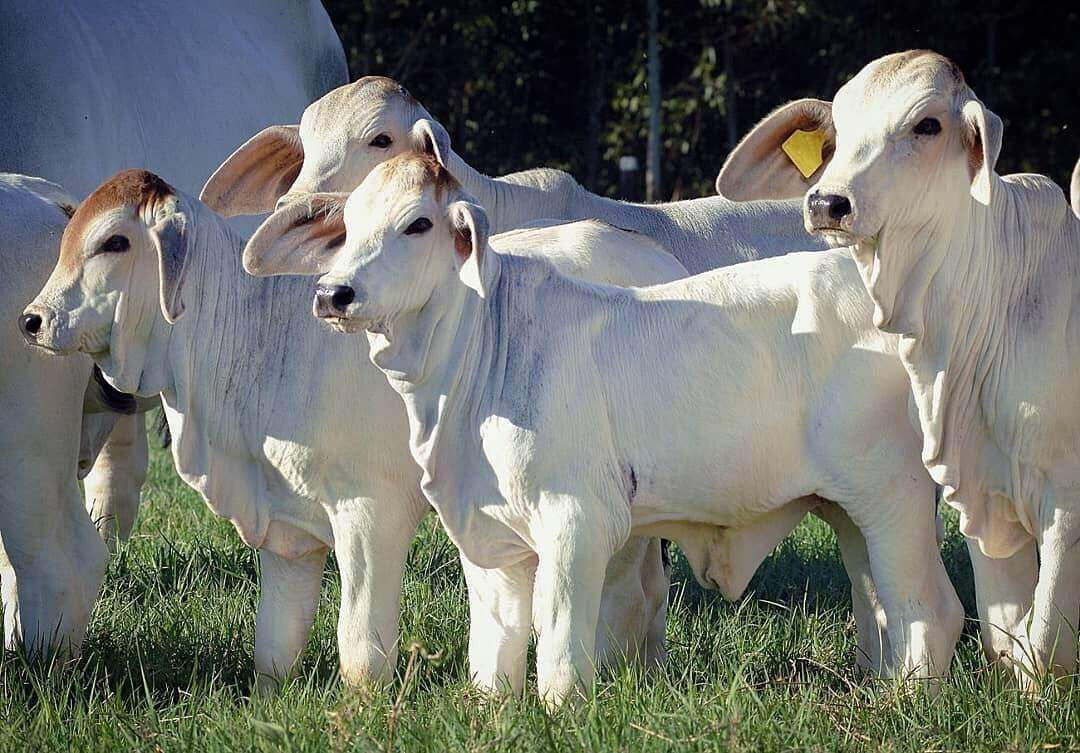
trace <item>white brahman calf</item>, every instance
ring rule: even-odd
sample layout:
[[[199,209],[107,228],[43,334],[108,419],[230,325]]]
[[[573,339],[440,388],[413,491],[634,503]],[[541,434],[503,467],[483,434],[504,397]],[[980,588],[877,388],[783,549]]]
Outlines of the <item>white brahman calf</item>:
[[[1057,186],[1041,175],[998,176],[993,170],[1002,144],[1002,123],[974,94],[953,62],[929,51],[911,51],[874,60],[838,92],[835,103],[811,101],[814,117],[806,121],[807,102],[791,103],[763,123],[761,137],[779,145],[800,128],[823,134],[825,166],[806,198],[806,224],[837,244],[849,244],[875,308],[874,321],[884,331],[898,334],[923,438],[922,459],[931,476],[944,487],[944,498],[959,510],[973,565],[984,649],[990,658],[1014,661],[1019,681],[1029,688],[1046,672],[1067,676],[1076,668],[1076,626],[1080,616],[1080,398],[1072,371],[1080,356],[1080,335],[1070,323],[1080,312],[1080,223]],[[783,195],[799,184],[792,166],[775,150],[758,150],[773,167],[753,190],[755,195]]]
[[[684,550],[699,581],[709,586],[728,577],[724,529],[752,524],[821,498],[838,503],[864,534],[893,653],[893,672],[924,679],[947,671],[963,615],[936,548],[932,482],[920,471],[917,436],[906,419],[907,377],[896,355],[897,339],[877,332],[855,268],[845,253],[801,254],[718,270],[658,287],[635,290],[592,285],[565,278],[543,261],[498,253],[489,246],[486,215],[431,156],[403,155],[378,166],[344,204],[345,237],[313,233],[290,259],[278,257],[279,271],[324,271],[314,299],[316,314],[344,333],[368,331],[371,357],[406,403],[412,454],[423,469],[422,489],[466,560],[504,573],[504,588],[493,596],[517,616],[531,612],[539,626],[538,689],[549,703],[560,702],[595,675],[592,658],[604,566],[631,533],[671,537]],[[502,642],[521,645],[503,671],[510,678],[522,678],[527,619],[502,624]]]
[[[80,455],[91,462],[115,421],[115,415],[102,412],[100,385],[90,379],[92,364],[88,357],[59,360],[25,346],[14,322],[50,272],[73,203],[57,185],[35,178],[0,173],[0,322],[0,351],[3,355],[0,383],[0,502],[0,598],[3,604],[4,644],[10,648],[22,643],[30,657],[51,646],[77,655],[106,568],[106,550],[82,504],[76,473]]]
[[[961,512],[961,531],[979,546],[972,547],[978,593],[995,611],[984,616],[990,649],[1011,655],[1024,685],[1046,674],[1071,675],[1075,670],[1080,597],[1080,393],[1073,370],[1080,361],[1080,329],[1071,324],[1080,314],[1080,222],[1057,185],[1040,175],[998,176],[994,170],[1002,142],[1003,123],[974,95],[956,64],[934,52],[910,51],[874,60],[838,92],[831,112],[837,151],[806,200],[807,226],[837,243],[852,244],[852,252],[874,304],[874,323],[884,331],[898,334],[923,434],[923,460],[932,477],[945,488],[944,498]]]
[[[431,153],[480,200],[495,228],[513,228],[545,218],[596,217],[619,227],[629,228],[657,241],[657,253],[673,255],[694,272],[814,246],[816,240],[803,229],[800,201],[737,203],[717,197],[666,204],[641,205],[615,201],[586,192],[569,174],[550,169],[530,170],[494,179],[481,175],[452,150],[446,130],[397,82],[383,77],[366,77],[330,92],[307,107],[299,125],[266,128],[234,152],[208,181],[200,197],[225,216],[278,209],[281,216],[269,219],[264,236],[280,232],[297,218],[293,207],[325,202],[320,193],[353,189],[379,164],[403,152]],[[888,649],[883,615],[875,595],[864,542],[858,531],[836,506],[817,506],[812,512],[826,520],[836,533],[852,585],[853,608],[859,628],[858,663],[877,672]],[[759,562],[802,518],[789,513],[761,527],[750,527],[729,536],[732,566],[730,581],[723,585],[724,593],[734,599],[744,590]],[[619,276],[600,278],[593,272],[592,281],[618,283]],[[561,271],[576,276],[581,273],[559,261]],[[580,240],[580,229],[573,226],[569,233]],[[262,264],[273,266],[273,259],[263,257]],[[731,181],[739,182],[733,171],[727,171]]]
[[[305,644],[318,601],[323,565],[329,547],[335,547],[342,575],[342,604],[337,634],[343,675],[349,681],[379,680],[392,672],[396,649],[402,568],[417,525],[429,509],[419,488],[420,470],[408,453],[406,413],[363,349],[331,332],[310,316],[310,283],[301,279],[256,280],[240,269],[242,242],[214,212],[145,171],[127,171],[106,182],[79,207],[64,235],[59,262],[26,314],[38,319],[28,338],[55,353],[89,353],[114,386],[141,396],[161,394],[173,439],[172,452],[179,474],[219,514],[230,519],[246,543],[261,550],[262,582],[256,629],[256,667],[263,681],[287,675]],[[605,606],[608,621],[597,628],[606,659],[638,653],[651,662],[662,659],[668,580],[658,542],[636,539],[611,567],[611,588]],[[596,223],[581,223],[576,229],[563,227],[516,232],[508,244],[561,259],[568,269],[622,284],[671,280],[686,271],[643,238]],[[480,684],[494,686],[500,678],[494,671],[508,647],[474,639],[470,651]],[[476,580],[501,576],[467,568],[471,586]],[[301,228],[312,221],[305,212],[291,221]],[[481,596],[491,589],[471,588]]]

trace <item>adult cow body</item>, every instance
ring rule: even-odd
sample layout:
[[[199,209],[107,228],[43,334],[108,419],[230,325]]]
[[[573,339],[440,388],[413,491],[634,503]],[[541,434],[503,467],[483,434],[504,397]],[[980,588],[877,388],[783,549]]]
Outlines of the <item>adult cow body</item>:
[[[5,81],[0,93],[0,170],[40,176],[58,183],[80,200],[108,176],[123,168],[147,166],[170,175],[178,186],[195,191],[240,139],[269,124],[298,116],[309,102],[348,79],[344,53],[327,15],[317,0],[215,0],[126,2],[122,0],[75,3],[62,0],[0,0],[0,80]],[[86,505],[107,540],[128,534],[133,524],[148,457],[142,415],[119,420],[86,482]],[[271,75],[274,87],[263,85]]]

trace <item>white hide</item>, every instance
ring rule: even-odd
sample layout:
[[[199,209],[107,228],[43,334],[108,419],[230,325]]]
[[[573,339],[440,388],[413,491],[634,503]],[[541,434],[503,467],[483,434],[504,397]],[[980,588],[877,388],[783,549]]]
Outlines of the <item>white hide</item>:
[[[728,268],[639,291],[591,285],[566,278],[542,261],[498,253],[488,246],[485,213],[457,188],[436,190],[430,161],[400,158],[377,168],[350,197],[345,209],[346,240],[331,256],[320,285],[351,285],[357,300],[328,319],[344,332],[369,328],[372,358],[407,404],[412,454],[424,470],[422,488],[465,560],[506,574],[502,603],[517,601],[519,615],[532,609],[541,633],[537,650],[539,691],[552,704],[567,698],[579,680],[590,685],[602,570],[630,534],[671,537],[684,550],[700,583],[715,586],[727,578],[725,530],[750,525],[819,496],[837,503],[864,534],[893,652],[891,670],[923,679],[947,671],[963,615],[937,552],[932,484],[920,471],[917,436],[906,420],[907,377],[896,355],[897,340],[876,331],[855,267],[845,253],[800,254]],[[519,688],[525,671],[520,650],[500,671]],[[519,619],[503,626],[505,644],[526,641]],[[420,216],[434,224],[423,234],[402,233]]]
[[[672,254],[692,273],[748,260],[823,247],[802,226],[799,204],[796,200],[737,203],[719,196],[662,204],[629,204],[590,193],[565,172],[549,169],[530,170],[492,179],[480,174],[452,150],[446,130],[399,84],[383,77],[366,77],[331,92],[307,108],[298,126],[275,126],[251,138],[222,165],[206,185],[200,198],[225,215],[270,211],[284,195],[352,191],[376,165],[396,155],[412,151],[430,151],[488,212],[494,233],[519,228],[539,219],[572,220],[595,219],[648,236]]]
[[[343,676],[354,682],[389,677],[395,658],[402,570],[416,527],[429,508],[418,486],[419,470],[408,451],[406,418],[399,401],[357,343],[337,336],[310,316],[311,282],[296,278],[255,279],[240,269],[242,240],[202,203],[178,193],[156,198],[137,211],[137,204],[105,205],[93,195],[74,216],[84,236],[68,234],[60,264],[30,309],[45,318],[38,344],[57,351],[98,350],[97,363],[115,387],[141,395],[161,394],[173,439],[172,450],[178,471],[216,513],[231,520],[245,542],[260,549],[263,579],[256,637],[256,666],[262,676],[279,677],[289,672],[307,639],[317,600],[326,550],[335,548],[342,575],[342,604],[338,633]],[[652,661],[662,659],[668,581],[657,542],[635,541],[612,574],[609,623],[599,626],[603,661],[639,652]],[[597,223],[582,223],[577,242],[566,227],[518,233],[507,246],[525,251],[567,242],[566,263],[573,270],[627,283],[674,279],[685,274],[683,267],[651,248],[636,257],[625,249],[628,233],[607,228],[620,244],[597,242],[604,232]],[[82,260],[117,233],[131,240],[130,251]],[[156,177],[128,172],[113,181],[164,187]],[[490,575],[466,568],[471,586]],[[580,254],[587,241],[592,255]],[[619,252],[608,259],[605,247]]]
[[[1077,623],[1080,618],[1080,414],[1080,394],[1073,369],[1080,360],[1080,331],[1072,324],[1080,313],[1080,223],[1055,183],[1039,175],[998,176],[994,170],[1002,139],[1002,122],[978,100],[953,62],[933,53],[908,52],[875,60],[839,91],[832,109],[839,147],[808,200],[831,195],[847,197],[853,211],[835,223],[807,222],[838,241],[848,243],[875,306],[875,322],[882,330],[898,334],[923,436],[922,459],[931,476],[944,487],[944,498],[961,512],[961,530],[982,551],[973,553],[985,644],[990,653],[1010,655],[1025,686],[1048,672],[1062,676],[1075,672]]]
[[[60,360],[26,346],[15,324],[23,308],[47,278],[56,257],[71,200],[56,185],[34,178],[0,173],[0,321],[6,326],[0,326],[0,412],[5,417],[0,430],[0,599],[3,603],[5,646],[11,648],[21,641],[32,656],[51,644],[77,654],[105,570],[106,550],[84,510],[75,477],[84,397],[92,364],[85,355]],[[101,434],[90,428],[85,435]],[[87,418],[91,426],[101,421]],[[104,419],[106,432],[111,423]]]

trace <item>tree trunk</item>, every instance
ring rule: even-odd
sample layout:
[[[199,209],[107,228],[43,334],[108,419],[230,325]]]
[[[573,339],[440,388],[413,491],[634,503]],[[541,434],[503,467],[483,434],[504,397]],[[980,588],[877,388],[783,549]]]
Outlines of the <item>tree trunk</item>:
[[[647,84],[649,96],[649,123],[646,168],[646,201],[660,201],[662,193],[661,172],[662,149],[661,128],[661,114],[662,96],[660,80],[661,70],[659,35],[659,0],[647,0],[648,30],[647,35]]]

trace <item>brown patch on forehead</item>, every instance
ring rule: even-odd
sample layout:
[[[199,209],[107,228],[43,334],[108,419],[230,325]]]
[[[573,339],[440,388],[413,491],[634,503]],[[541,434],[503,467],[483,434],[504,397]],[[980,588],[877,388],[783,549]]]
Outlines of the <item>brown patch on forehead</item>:
[[[384,182],[395,182],[407,185],[416,183],[420,189],[428,185],[434,185],[436,200],[441,200],[442,196],[459,188],[460,184],[438,161],[434,156],[428,153],[417,153],[407,152],[396,156],[381,165]]]
[[[965,82],[964,77],[958,65],[948,58],[931,50],[917,49],[886,56],[877,62],[869,77],[869,83],[878,86],[887,86],[903,73],[927,69],[933,70],[935,80],[938,74],[943,74],[946,81],[956,87],[963,86]]]
[[[63,268],[72,269],[80,262],[84,234],[88,225],[102,213],[123,206],[131,206],[134,213],[139,214],[167,197],[175,195],[174,189],[158,176],[145,170],[132,169],[121,172],[104,182],[76,208],[62,237],[59,263]]]

